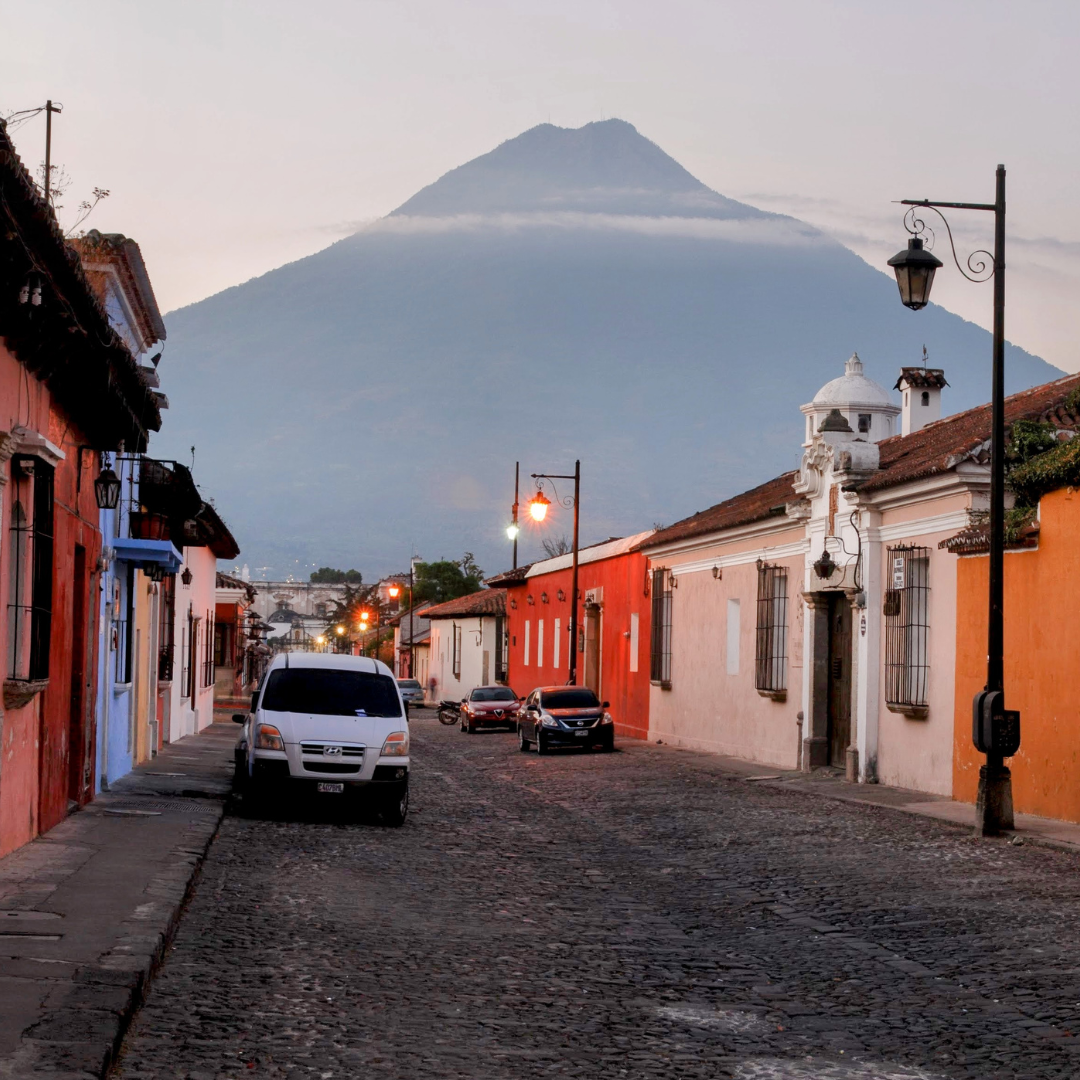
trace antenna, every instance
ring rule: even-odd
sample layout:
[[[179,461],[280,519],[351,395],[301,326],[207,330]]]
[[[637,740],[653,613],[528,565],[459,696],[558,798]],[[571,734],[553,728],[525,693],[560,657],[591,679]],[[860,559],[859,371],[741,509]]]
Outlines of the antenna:
[[[46,205],[50,204],[51,169],[52,114],[62,112],[62,105],[49,99],[46,103],[45,109],[46,115],[46,136],[45,159],[44,188],[44,194]]]

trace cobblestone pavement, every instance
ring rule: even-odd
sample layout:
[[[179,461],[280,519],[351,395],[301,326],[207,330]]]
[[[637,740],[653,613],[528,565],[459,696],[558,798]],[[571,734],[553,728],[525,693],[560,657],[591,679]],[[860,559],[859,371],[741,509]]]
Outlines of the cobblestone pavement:
[[[713,757],[629,742],[617,754],[522,754],[508,733],[465,735],[422,719],[414,722],[413,812],[402,830],[293,813],[276,821],[226,817],[172,950],[128,1039],[119,1073],[125,1080],[392,1077],[732,1077],[741,1080],[911,1080],[1070,1077],[1080,1076],[1080,862],[1075,854],[980,840],[953,826],[724,775]]]

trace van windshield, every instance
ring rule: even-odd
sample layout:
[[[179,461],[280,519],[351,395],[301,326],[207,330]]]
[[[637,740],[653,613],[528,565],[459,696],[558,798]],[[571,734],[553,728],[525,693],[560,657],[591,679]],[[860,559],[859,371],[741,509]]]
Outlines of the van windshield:
[[[324,668],[291,668],[276,670],[270,673],[259,703],[264,711],[305,713],[320,715],[383,717],[402,716],[396,684],[391,677],[372,673]]]

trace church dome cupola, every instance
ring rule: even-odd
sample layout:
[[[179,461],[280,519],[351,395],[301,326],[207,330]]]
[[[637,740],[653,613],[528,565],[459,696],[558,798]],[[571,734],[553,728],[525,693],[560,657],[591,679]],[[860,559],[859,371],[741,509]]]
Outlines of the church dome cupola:
[[[825,384],[810,403],[800,406],[806,418],[806,446],[812,441],[813,436],[831,412],[836,411],[845,419],[857,438],[876,443],[895,434],[895,419],[901,410],[893,401],[885,388],[865,375],[863,363],[855,352],[846,362],[843,375]]]

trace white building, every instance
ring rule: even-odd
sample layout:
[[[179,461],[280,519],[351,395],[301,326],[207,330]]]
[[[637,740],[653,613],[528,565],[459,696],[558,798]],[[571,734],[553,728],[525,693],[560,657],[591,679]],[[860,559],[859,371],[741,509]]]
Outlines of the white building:
[[[427,691],[430,700],[460,700],[474,687],[504,682],[507,662],[505,621],[506,589],[484,589],[427,609],[423,616],[430,621]]]

